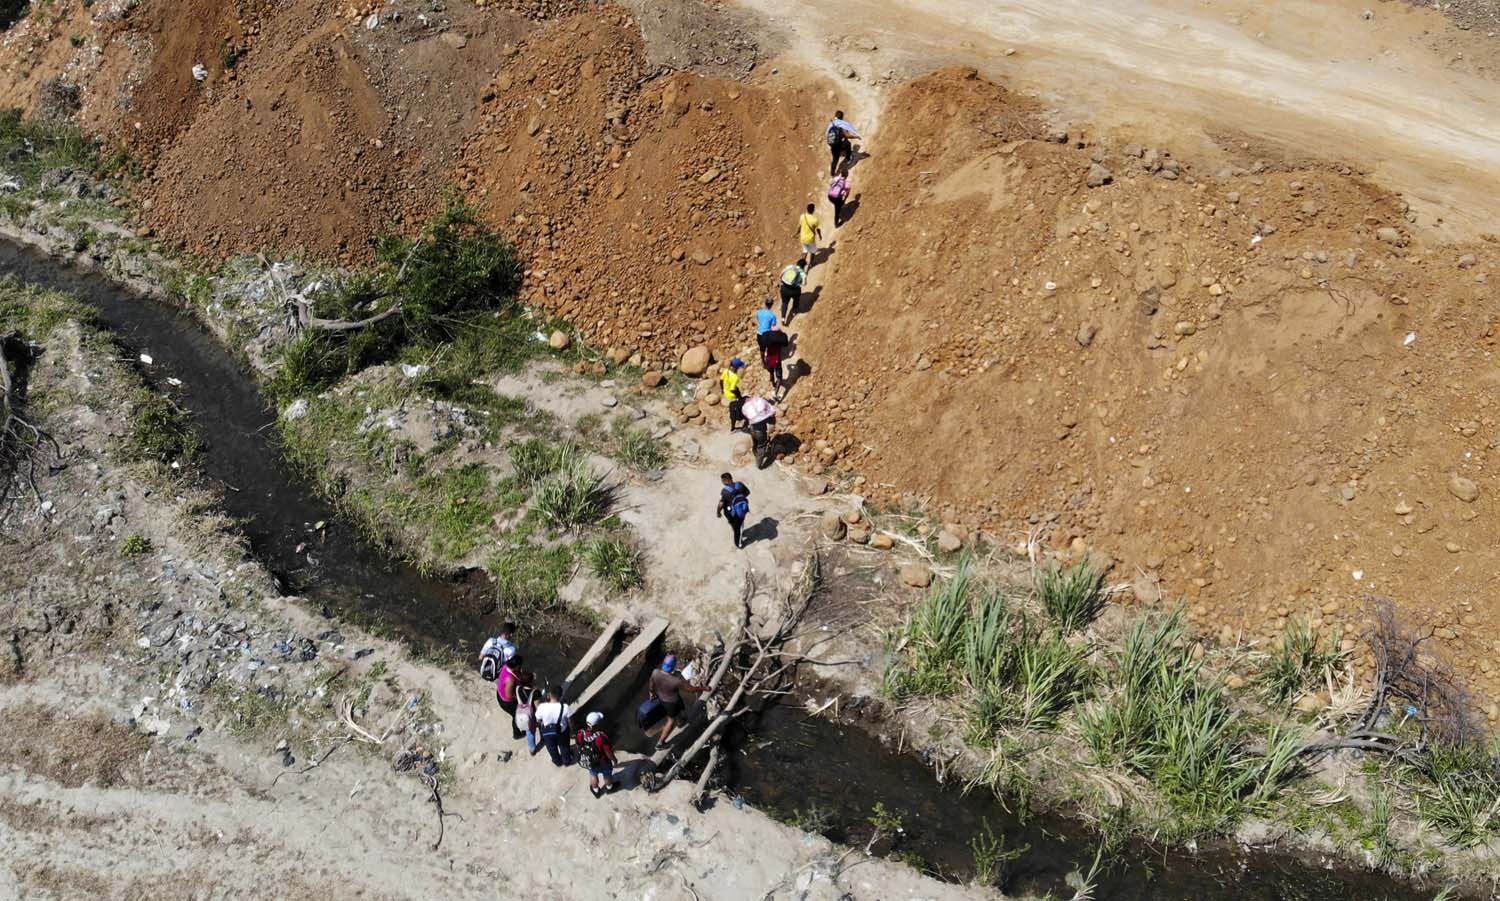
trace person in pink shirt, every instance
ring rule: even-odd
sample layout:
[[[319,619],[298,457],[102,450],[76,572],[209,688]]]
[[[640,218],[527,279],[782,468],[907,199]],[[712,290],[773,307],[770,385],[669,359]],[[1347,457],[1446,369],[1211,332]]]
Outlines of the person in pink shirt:
[[[834,208],[834,228],[839,227],[843,221],[843,213],[845,202],[850,194],[851,188],[848,176],[848,168],[847,163],[840,167],[830,184],[828,196]]]
[[[514,740],[524,739],[527,735],[518,728],[516,720],[518,705],[517,691],[522,682],[521,660],[519,655],[515,655],[501,666],[495,682],[498,705],[507,713]]]

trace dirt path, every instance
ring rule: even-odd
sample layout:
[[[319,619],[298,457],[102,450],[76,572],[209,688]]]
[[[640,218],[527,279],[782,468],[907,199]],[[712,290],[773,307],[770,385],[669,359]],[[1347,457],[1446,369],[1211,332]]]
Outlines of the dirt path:
[[[1017,0],[1000,5],[982,0],[856,0],[831,6],[793,3],[789,0],[739,0],[790,33],[789,54],[835,75],[852,66],[859,80],[844,83],[854,97],[870,94],[868,83],[893,69],[902,78],[945,64],[965,63],[1055,103],[1060,121],[1085,121],[1105,129],[1148,133],[1159,142],[1176,135],[1278,143],[1293,154],[1343,160],[1368,169],[1424,212],[1421,224],[1431,226],[1439,216],[1449,238],[1495,229],[1500,221],[1500,116],[1493,110],[1495,49],[1481,32],[1459,32],[1437,13],[1394,3],[1288,0],[1265,4],[1237,0],[1200,4],[1162,0],[1125,0],[1117,2]]]

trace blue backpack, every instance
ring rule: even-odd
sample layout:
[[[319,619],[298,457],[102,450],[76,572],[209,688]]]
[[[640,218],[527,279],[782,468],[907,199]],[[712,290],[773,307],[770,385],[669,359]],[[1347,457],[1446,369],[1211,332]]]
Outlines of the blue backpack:
[[[741,482],[736,482],[724,489],[726,493],[730,494],[730,500],[726,508],[728,514],[736,519],[744,519],[751,509],[748,500],[749,489]]]

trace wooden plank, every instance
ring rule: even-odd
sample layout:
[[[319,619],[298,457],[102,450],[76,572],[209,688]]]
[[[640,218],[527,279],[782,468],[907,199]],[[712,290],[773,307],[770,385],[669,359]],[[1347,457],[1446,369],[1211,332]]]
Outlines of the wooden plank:
[[[609,624],[572,670],[564,679],[563,688],[565,693],[572,682],[589,669],[605,651],[609,648],[617,633],[623,628],[625,621],[623,616],[616,616]]]
[[[640,633],[580,695],[577,699],[571,702],[574,709],[580,709],[630,665],[633,660],[644,652],[664,634],[669,624],[665,619],[654,619],[645,626]]]

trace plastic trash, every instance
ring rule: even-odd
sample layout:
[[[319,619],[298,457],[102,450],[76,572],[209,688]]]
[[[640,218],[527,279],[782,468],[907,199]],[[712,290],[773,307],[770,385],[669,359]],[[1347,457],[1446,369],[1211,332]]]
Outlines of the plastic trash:
[[[1406,335],[1403,341],[1403,346],[1409,346],[1414,343],[1417,338],[1417,334],[1414,330]]]
[[[192,69],[192,75],[195,80],[199,82],[205,81],[208,76],[208,70],[201,64],[195,64]]]
[[[140,353],[139,358],[140,362],[147,365],[152,365],[154,361],[153,357],[146,353]]]

